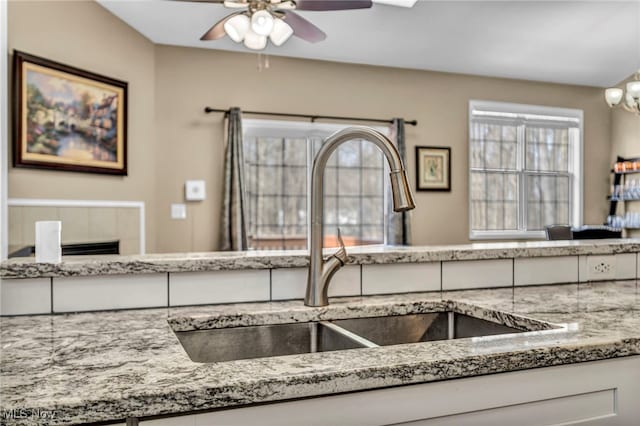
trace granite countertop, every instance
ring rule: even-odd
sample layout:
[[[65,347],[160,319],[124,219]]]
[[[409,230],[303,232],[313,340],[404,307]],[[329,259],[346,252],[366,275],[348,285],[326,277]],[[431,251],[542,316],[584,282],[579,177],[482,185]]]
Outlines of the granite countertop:
[[[188,272],[221,270],[302,267],[308,266],[308,253],[304,251],[245,251],[243,252],[221,252],[156,254],[133,256],[102,255],[98,256],[65,256],[60,264],[36,263],[34,258],[15,258],[0,263],[0,278],[6,279],[17,278],[55,277],[168,272]],[[348,248],[349,263],[359,264],[413,263],[420,262],[514,258],[577,255],[600,255],[622,253],[634,253],[640,251],[640,239],[628,239],[551,241],[491,243],[479,243],[463,245],[421,246],[398,247],[394,246],[369,246]]]
[[[427,293],[336,299],[326,308],[306,308],[298,301],[55,315],[12,317],[0,318],[2,356],[0,362],[0,397],[3,413],[23,412],[27,417],[1,420],[10,425],[71,424],[175,413],[417,383],[640,354],[640,287],[636,280],[630,281]],[[505,321],[514,326],[541,330],[506,336],[463,339],[206,364],[192,362],[179,343],[168,322],[179,330],[290,322],[428,311],[448,308]],[[564,328],[554,329],[527,318],[550,322]],[[34,421],[34,413],[49,416],[48,420]]]

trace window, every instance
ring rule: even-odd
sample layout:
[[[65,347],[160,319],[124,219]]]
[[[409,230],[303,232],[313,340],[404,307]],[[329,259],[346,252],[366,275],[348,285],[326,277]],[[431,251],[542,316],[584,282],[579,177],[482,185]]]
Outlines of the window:
[[[543,238],[545,226],[559,224],[581,225],[582,219],[582,138],[583,112],[578,110],[470,100],[469,111],[469,214],[471,239],[510,238]]]
[[[245,190],[247,198],[249,247],[253,249],[307,249],[309,200],[307,196],[313,159],[325,139],[336,131],[349,126],[327,124],[262,120],[243,120]],[[386,192],[384,176],[385,165],[382,154],[376,146],[366,141],[354,140],[341,145],[332,155],[325,171],[324,223],[325,229],[325,247],[337,246],[337,230],[339,226],[346,245],[384,244]],[[388,134],[389,129],[379,128],[383,133]]]

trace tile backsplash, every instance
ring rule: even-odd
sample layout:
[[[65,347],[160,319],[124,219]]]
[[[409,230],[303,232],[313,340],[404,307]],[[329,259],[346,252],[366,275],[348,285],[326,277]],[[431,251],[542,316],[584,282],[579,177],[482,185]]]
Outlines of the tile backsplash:
[[[307,272],[306,268],[277,268],[210,271],[206,272],[181,272],[96,276],[0,280],[0,316],[15,315],[176,306],[296,299],[302,299],[305,293]],[[602,256],[563,256],[532,258],[468,260],[418,263],[348,265],[337,272],[332,281],[329,296],[352,296],[468,289],[583,282],[616,279],[640,279],[640,255],[635,252]],[[610,274],[607,265],[614,269]]]

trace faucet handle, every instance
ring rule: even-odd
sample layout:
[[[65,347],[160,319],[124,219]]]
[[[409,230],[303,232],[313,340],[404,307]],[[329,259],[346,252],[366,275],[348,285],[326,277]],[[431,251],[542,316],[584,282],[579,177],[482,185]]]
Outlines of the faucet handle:
[[[345,248],[344,242],[341,234],[341,230],[338,226],[337,231],[338,233],[337,238],[341,248]]]
[[[334,252],[333,257],[336,257],[343,264],[347,262],[348,257],[344,243],[344,242],[342,238],[340,229],[338,226],[338,236],[337,236],[340,246],[339,250],[335,253]]]

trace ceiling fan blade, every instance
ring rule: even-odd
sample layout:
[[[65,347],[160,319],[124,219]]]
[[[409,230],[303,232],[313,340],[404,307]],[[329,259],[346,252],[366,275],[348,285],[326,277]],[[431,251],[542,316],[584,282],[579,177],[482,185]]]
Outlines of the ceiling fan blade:
[[[310,11],[329,11],[342,10],[359,9],[372,8],[372,0],[299,0],[295,0],[297,10]]]
[[[316,43],[326,39],[326,34],[319,28],[298,14],[287,10],[283,10],[285,22],[293,29],[294,35],[307,41],[312,43]]]
[[[220,20],[205,33],[201,36],[200,40],[204,41],[215,40],[222,38],[227,34],[224,29],[224,25],[226,21],[235,16],[244,13],[244,11],[240,12],[236,12],[229,15]]]
[[[223,3],[225,7],[230,8],[246,8],[250,4],[245,0],[224,0]]]
[[[414,6],[417,1],[418,0],[372,0],[373,2],[374,3],[400,7],[411,8]]]
[[[171,0],[173,1],[182,2],[201,3],[224,3],[225,0]]]

